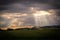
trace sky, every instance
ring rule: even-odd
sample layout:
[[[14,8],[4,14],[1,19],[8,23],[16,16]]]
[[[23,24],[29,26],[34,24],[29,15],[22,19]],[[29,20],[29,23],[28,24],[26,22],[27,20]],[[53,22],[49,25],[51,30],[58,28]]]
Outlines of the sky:
[[[39,24],[39,26],[47,26],[47,25],[50,26],[50,24],[52,25],[52,24],[58,24],[59,26],[60,22],[59,21],[60,19],[59,18],[60,18],[60,6],[59,5],[60,5],[60,0],[0,0],[0,22],[3,22],[3,24],[0,25],[1,27],[8,26],[8,25],[11,25],[12,23],[10,23],[11,21],[15,20],[15,19],[19,22],[23,22],[24,23],[24,25],[32,25],[32,26],[36,26],[35,19],[38,19],[39,22],[42,24],[36,23]],[[51,15],[51,16],[48,16],[48,15],[47,16],[45,15],[44,16],[42,15],[42,16],[40,16],[40,18],[35,18],[33,14],[35,14],[35,13],[32,13],[32,11],[31,8],[34,8],[34,10],[37,10],[39,12],[39,11],[42,11],[43,10],[48,12],[49,10],[51,10],[51,9],[55,11],[53,12],[54,14]],[[9,17],[10,19],[7,18],[7,15],[9,15]],[[2,17],[2,15],[6,15],[6,16],[4,16]],[[45,21],[47,19],[47,20],[50,20],[50,21]],[[46,17],[50,18],[50,19],[48,19]],[[14,15],[16,15],[15,17]],[[51,18],[52,20],[50,20]],[[10,17],[11,14],[11,17]],[[43,18],[41,19],[41,18]],[[44,20],[42,21],[42,20]],[[52,21],[50,22],[50,21]],[[7,25],[7,24],[9,24]],[[55,12],[55,13],[54,12]],[[19,16],[18,16],[19,15]],[[56,16],[56,17],[55,16]],[[17,19],[16,19],[17,18]],[[18,19],[18,20],[17,20]],[[44,19],[45,19],[45,20]],[[18,20],[19,20],[19,21]],[[39,21],[40,20],[40,21]],[[16,21],[15,21],[16,22]],[[53,22],[52,22],[53,21]],[[57,22],[56,21],[57,21]],[[49,22],[49,23],[48,23]]]
[[[22,10],[25,12],[25,11],[29,11],[29,9],[28,8],[33,6],[33,7],[41,7],[42,9],[50,9],[53,8],[53,9],[60,9],[60,6],[59,6],[60,5],[60,0],[0,0],[0,11],[4,11],[5,12],[5,11],[8,11],[8,12],[21,12]],[[50,6],[52,6],[51,8]],[[48,7],[47,7],[48,6]],[[42,7],[43,7],[43,8]],[[45,7],[45,8],[44,8]]]

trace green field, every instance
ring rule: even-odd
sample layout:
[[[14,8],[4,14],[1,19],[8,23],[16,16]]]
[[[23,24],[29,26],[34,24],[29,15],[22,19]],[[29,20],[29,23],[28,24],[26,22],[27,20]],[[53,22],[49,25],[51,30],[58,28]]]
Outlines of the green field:
[[[54,38],[60,36],[60,28],[41,28],[37,30],[26,30],[28,29],[22,30],[12,30],[4,31],[0,31],[0,39],[1,37],[10,38]]]

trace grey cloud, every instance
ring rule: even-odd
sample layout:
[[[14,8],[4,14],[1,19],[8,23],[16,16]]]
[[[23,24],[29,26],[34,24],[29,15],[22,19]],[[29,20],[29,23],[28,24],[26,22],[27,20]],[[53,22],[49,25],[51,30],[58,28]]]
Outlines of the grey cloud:
[[[19,12],[30,13],[30,7],[34,7],[38,9],[38,10],[43,9],[44,10],[52,8],[52,6],[48,4],[39,4],[37,3],[29,4],[17,3],[12,3],[14,4],[6,5],[4,6],[8,9],[1,11],[4,12],[12,12],[10,13],[15,12]]]

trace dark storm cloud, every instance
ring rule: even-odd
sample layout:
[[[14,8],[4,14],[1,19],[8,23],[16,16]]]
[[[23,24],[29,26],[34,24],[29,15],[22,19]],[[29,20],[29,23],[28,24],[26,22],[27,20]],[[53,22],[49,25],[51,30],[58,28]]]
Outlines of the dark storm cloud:
[[[60,9],[60,0],[0,0],[0,12],[22,12],[26,13],[24,12],[29,13],[30,12],[29,7],[33,7],[32,6],[37,8],[40,9],[38,8],[44,9],[50,9],[48,8],[55,9]],[[59,15],[60,12],[58,12],[58,14],[59,16],[60,14]],[[47,4],[49,5],[46,5]],[[52,7],[51,8],[51,6],[52,6]],[[44,7],[45,7],[46,8],[44,8]]]
[[[54,6],[54,8],[58,8],[59,9],[59,4],[60,4],[60,1],[59,0],[0,0],[0,11],[3,11],[4,10],[5,11],[6,10],[7,11],[7,10],[11,12],[12,11],[12,12],[16,10],[20,11],[19,10],[23,10],[24,11],[24,9],[26,10],[27,9],[27,6],[34,6],[30,4],[36,4],[37,3],[37,4],[40,4],[40,3],[45,3],[45,4],[48,4]],[[17,9],[16,8],[14,9],[13,4],[15,4],[18,3],[24,5],[24,7],[23,6],[21,6],[22,8],[20,8],[19,7]],[[10,7],[8,7],[9,5]],[[18,6],[18,5],[15,5]],[[24,7],[26,7],[24,8]],[[9,9],[10,8],[10,9]],[[13,9],[12,8],[13,8]],[[26,9],[25,8],[26,8]]]
[[[60,9],[60,5],[59,7],[60,3],[60,0],[0,0],[0,12],[25,12],[29,13],[30,12],[29,7],[33,7],[31,6],[38,8],[38,10],[41,6],[42,9],[49,9],[49,8],[54,9]],[[45,4],[45,5],[44,6],[44,4]],[[49,5],[46,5],[47,4]],[[53,7],[50,7],[51,6]],[[46,8],[44,8],[44,7],[45,7]]]
[[[36,3],[30,4],[25,5],[27,4],[17,3],[12,3],[14,4],[6,5],[4,6],[8,9],[1,11],[4,12],[12,12],[10,13],[15,12],[19,12],[30,13],[31,9],[30,11],[30,7],[33,7],[39,9],[37,10],[44,9],[44,10],[47,9],[51,8],[51,6],[47,4],[40,4]]]

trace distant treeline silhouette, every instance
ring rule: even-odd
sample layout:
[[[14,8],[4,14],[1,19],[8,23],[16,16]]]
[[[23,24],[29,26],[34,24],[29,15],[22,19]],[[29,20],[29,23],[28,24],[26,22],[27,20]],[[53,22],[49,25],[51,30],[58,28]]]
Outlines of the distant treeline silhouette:
[[[23,28],[13,29],[9,29],[9,28],[6,30],[4,31],[10,30],[10,31],[13,30],[37,30],[41,28],[60,28],[60,25],[56,25],[54,26],[47,26],[36,28],[36,26],[35,26],[32,28]],[[0,31],[3,31],[5,30],[1,30],[0,28]]]

